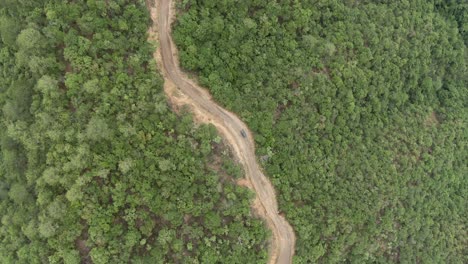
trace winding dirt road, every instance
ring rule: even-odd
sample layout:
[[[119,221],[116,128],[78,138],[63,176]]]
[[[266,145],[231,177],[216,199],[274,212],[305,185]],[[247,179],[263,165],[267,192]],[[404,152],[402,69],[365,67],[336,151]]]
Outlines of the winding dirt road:
[[[256,194],[253,206],[261,217],[265,220],[272,233],[272,240],[270,244],[270,256],[269,263],[291,263],[295,244],[295,236],[292,228],[284,218],[278,214],[278,210],[275,192],[272,185],[262,172],[256,160],[252,135],[247,127],[238,117],[217,105],[211,98],[210,94],[187,77],[180,69],[176,49],[171,37],[171,24],[174,18],[173,0],[155,0],[154,6],[149,6],[154,25],[150,30],[150,39],[158,40],[160,46],[154,56],[163,72],[165,80],[165,91],[173,105],[189,105],[198,121],[212,123],[231,146],[235,154],[245,169],[248,185]],[[245,130],[248,138],[243,138],[239,131]]]

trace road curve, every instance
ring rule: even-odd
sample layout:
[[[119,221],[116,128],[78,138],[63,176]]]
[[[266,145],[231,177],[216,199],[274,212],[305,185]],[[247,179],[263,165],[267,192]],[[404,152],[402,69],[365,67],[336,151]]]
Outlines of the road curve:
[[[231,146],[235,154],[245,169],[246,177],[251,182],[251,187],[256,194],[256,202],[260,207],[258,212],[265,221],[272,232],[269,263],[292,263],[292,257],[294,253],[295,239],[294,231],[284,217],[278,214],[278,209],[275,192],[272,185],[262,172],[256,160],[253,137],[248,128],[237,116],[224,109],[211,100],[210,94],[191,80],[179,68],[177,52],[171,36],[171,23],[174,18],[173,0],[154,0],[156,8],[149,6],[154,25],[150,32],[150,38],[159,38],[159,48],[155,55],[155,57],[161,65],[165,80],[171,82],[178,88],[179,92],[186,96],[196,117],[201,115],[214,125]],[[245,130],[248,138],[243,138],[239,131]],[[170,98],[174,94],[168,94]]]

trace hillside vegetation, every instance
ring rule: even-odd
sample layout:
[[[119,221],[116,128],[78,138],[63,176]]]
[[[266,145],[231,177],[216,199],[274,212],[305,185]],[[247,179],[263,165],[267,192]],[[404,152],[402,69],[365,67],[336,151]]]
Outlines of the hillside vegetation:
[[[254,263],[266,261],[266,243],[268,235],[262,222],[251,215],[250,206],[252,194],[233,182],[244,174],[232,159],[213,126],[194,127],[191,116],[185,113],[176,116],[168,107],[152,57],[155,48],[147,42],[147,29],[151,22],[143,1],[129,0],[106,1],[102,0],[75,1],[53,0],[0,1],[0,151],[0,264],[67,263],[212,263]]]
[[[246,121],[255,134],[259,157],[278,191],[281,209],[295,229],[298,239],[294,263],[466,263],[468,254],[467,213],[468,138],[467,5],[459,1],[336,1],[325,0],[305,1],[207,1],[186,0],[178,2],[179,14],[174,30],[174,38],[179,48],[182,67],[198,75],[200,84],[209,88],[215,99]]]

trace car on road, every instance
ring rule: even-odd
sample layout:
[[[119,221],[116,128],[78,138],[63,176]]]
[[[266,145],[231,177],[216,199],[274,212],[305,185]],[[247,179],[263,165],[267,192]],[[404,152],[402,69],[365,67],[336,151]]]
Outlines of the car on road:
[[[247,135],[244,129],[243,128],[240,132],[243,138],[247,138]]]

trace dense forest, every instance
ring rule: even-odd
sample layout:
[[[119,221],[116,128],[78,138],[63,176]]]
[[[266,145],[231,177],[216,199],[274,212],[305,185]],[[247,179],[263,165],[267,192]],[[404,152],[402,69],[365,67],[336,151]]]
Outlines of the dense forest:
[[[0,4],[0,108],[1,112],[0,135],[0,263],[67,263],[217,263],[261,263],[266,261],[268,233],[262,221],[252,216],[250,205],[252,192],[238,186],[234,182],[244,174],[212,126],[195,126],[190,115],[183,111],[178,114],[173,113],[167,103],[152,55],[155,46],[147,41],[147,30],[151,23],[143,0],[73,0],[2,0]]]
[[[421,0],[401,1],[357,1],[351,0],[277,1],[185,0],[178,2],[178,16],[173,35],[179,49],[182,67],[197,76],[201,85],[208,87],[216,100],[245,120],[254,132],[258,155],[277,190],[281,209],[296,231],[298,238],[294,263],[468,263],[467,207],[468,143],[468,75],[467,68],[468,4],[464,1]]]

